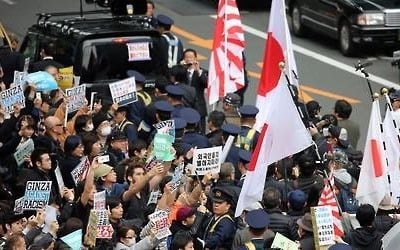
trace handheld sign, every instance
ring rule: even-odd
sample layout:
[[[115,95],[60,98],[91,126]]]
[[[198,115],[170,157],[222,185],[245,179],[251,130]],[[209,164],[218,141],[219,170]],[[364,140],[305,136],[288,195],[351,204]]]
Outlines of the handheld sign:
[[[106,191],[104,190],[105,191],[98,192],[94,194],[93,209],[96,210],[105,210],[106,208]]]
[[[291,240],[287,238],[283,235],[278,232],[275,235],[275,237],[271,246],[271,248],[274,248],[288,250],[298,250],[299,248],[298,244]]]
[[[82,229],[79,229],[63,237],[61,237],[61,240],[65,243],[73,250],[80,250],[82,245]]]
[[[321,246],[335,244],[334,238],[335,240],[334,230],[333,217],[332,212],[330,206],[318,206],[316,207],[311,207],[311,212],[313,228],[314,237],[315,245],[317,249]]]
[[[120,107],[121,106],[127,105],[129,104],[137,101],[136,83],[134,77],[131,77],[126,79],[109,84],[109,86],[111,94],[113,101],[113,103],[118,103]]]
[[[25,72],[14,71],[14,76],[13,83],[16,85],[24,85],[25,83],[25,79],[28,74],[24,71]]]
[[[52,206],[46,206],[45,213],[45,225],[43,229],[41,230],[45,233],[48,233],[50,229],[50,226],[52,222],[57,220],[57,208],[56,208]]]
[[[170,235],[171,235],[171,231],[169,229],[168,214],[166,211],[160,210],[156,212],[155,212],[149,216],[150,221],[152,221],[155,225],[157,231],[156,236],[157,239],[161,239],[165,238]]]
[[[39,92],[46,92],[57,89],[58,88],[58,84],[52,75],[47,72],[43,71],[37,71],[39,72],[32,73],[27,75],[25,80],[29,83],[35,84],[36,86],[36,90]]]
[[[149,43],[150,42],[137,42],[133,43],[128,43],[126,44],[128,48],[128,61],[140,61],[151,60],[150,54]]]
[[[67,107],[68,113],[71,113],[78,110],[84,106],[86,105],[86,85],[84,84],[73,88],[66,89],[66,94],[68,98],[68,102]]]
[[[159,134],[157,133],[154,138],[154,150],[153,152],[157,159],[164,161],[170,161],[174,159],[174,156],[171,151],[172,147],[173,139],[174,138],[167,134]]]
[[[20,198],[15,200],[14,211],[17,214],[22,214],[23,212],[23,207],[24,197],[22,197]]]
[[[156,191],[152,191],[149,196],[148,203],[147,201],[147,206],[149,206],[151,204],[157,204],[158,198],[161,193],[159,190],[154,190]]]
[[[209,172],[214,173],[219,173],[220,169],[221,161],[222,147],[221,146],[217,147],[198,149],[197,148],[194,150],[193,159],[193,165],[195,166],[195,170],[198,175],[203,175]]]
[[[60,67],[59,72],[58,76],[59,76],[58,82],[58,86],[63,89],[72,88],[73,86],[73,67],[71,66],[72,67],[61,68]]]
[[[74,169],[71,173],[72,176],[75,183],[76,184],[78,184],[78,182],[82,181],[85,179],[89,169],[90,165],[90,163],[88,157],[84,157],[81,161]]]
[[[25,99],[22,86],[20,85],[16,85],[16,86],[5,90],[1,92],[0,93],[0,102],[1,104],[4,108],[6,112],[10,114],[13,113],[13,108],[15,104],[20,104],[22,109],[23,108],[25,107]]]
[[[61,196],[63,195],[63,191],[65,186],[61,172],[59,166],[57,166],[55,170],[55,175],[57,182],[60,194],[61,194]]]
[[[25,157],[30,155],[33,152],[34,148],[34,144],[32,139],[28,139],[28,140],[17,147],[17,151],[14,153],[14,157],[18,166],[22,165]]]
[[[28,72],[30,61],[30,57],[26,58],[25,57],[24,64],[23,72]]]
[[[44,208],[48,203],[50,196],[52,181],[28,181],[26,185],[25,193],[24,197],[23,208],[25,210],[34,210]]]
[[[157,134],[165,134],[169,135],[173,138],[173,142],[175,139],[175,124],[174,120],[167,120],[156,124],[154,126],[157,130]]]
[[[185,175],[184,174],[184,163],[182,162],[175,168],[174,173],[172,179],[172,192],[179,188],[183,183],[183,179]]]

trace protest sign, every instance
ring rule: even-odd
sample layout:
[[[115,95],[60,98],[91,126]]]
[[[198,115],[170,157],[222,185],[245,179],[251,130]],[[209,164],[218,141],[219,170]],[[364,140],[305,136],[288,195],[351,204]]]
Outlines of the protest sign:
[[[20,85],[16,85],[16,86],[5,90],[1,92],[0,93],[0,101],[6,112],[10,114],[13,113],[13,108],[15,104],[20,104],[22,109],[23,108],[25,107],[25,99],[22,86]]]
[[[165,238],[170,235],[171,235],[171,231],[169,230],[168,213],[168,212],[161,210],[158,211],[153,213],[154,214],[149,215],[149,219],[153,222],[155,226],[157,231],[156,236],[157,239],[161,239]]]
[[[90,102],[89,109],[90,111],[94,111],[93,110],[94,106],[93,108],[94,102],[94,98],[97,93],[98,92],[91,92],[90,98]]]
[[[22,165],[25,157],[30,155],[33,152],[34,148],[34,144],[32,139],[28,139],[27,141],[23,143],[18,146],[16,152],[14,153],[14,157],[18,166]]]
[[[170,135],[173,139],[174,142],[175,138],[175,125],[174,120],[167,120],[156,124],[153,126],[157,129],[157,133],[160,134],[165,134]]]
[[[147,201],[147,206],[149,206],[151,204],[157,204],[158,198],[161,192],[158,190],[154,190],[156,191],[152,191],[149,196],[148,203]]]
[[[94,194],[93,209],[96,210],[105,210],[106,208],[106,191],[104,190],[105,191],[98,192]]]
[[[58,88],[58,84],[52,75],[47,72],[43,71],[39,71],[34,73],[28,74],[25,80],[29,83],[36,85],[36,90],[39,92],[46,92],[57,89]]]
[[[86,85],[85,84],[72,88],[66,89],[66,91],[65,91],[68,98],[68,102],[67,107],[68,113],[71,113],[78,110],[87,104],[86,101]]]
[[[107,239],[111,239],[114,231],[112,225],[110,224],[106,225],[98,225],[97,228],[97,234],[96,238]]]
[[[174,173],[171,180],[172,184],[172,192],[179,188],[179,186],[183,184],[183,179],[185,175],[184,174],[184,163],[182,162],[175,168]]]
[[[30,61],[30,57],[26,58],[25,57],[24,64],[23,72],[28,72]]]
[[[95,246],[96,242],[97,230],[98,219],[97,215],[94,210],[91,210],[90,213],[88,221],[87,231],[87,235],[88,245],[93,246]]]
[[[50,196],[52,181],[27,181],[26,186],[23,205],[23,209],[26,210],[35,210],[40,208],[44,208],[48,203]]]
[[[61,240],[65,243],[73,250],[80,250],[82,245],[82,229],[79,229],[63,237],[61,237]]]
[[[73,87],[75,87],[79,86],[80,82],[80,76],[75,76],[74,74],[73,79],[73,83],[74,81]]]
[[[133,43],[128,43],[126,44],[128,48],[128,61],[140,61],[151,60],[150,54],[149,43],[150,42],[137,42]]]
[[[292,241],[284,236],[278,232],[277,232],[273,241],[271,248],[283,249],[284,250],[298,250],[299,248],[298,244],[293,241]]]
[[[72,67],[61,68],[59,69],[58,80],[58,86],[63,89],[72,88],[73,86],[73,67],[71,66]]]
[[[57,182],[60,194],[63,196],[63,191],[65,186],[62,176],[59,166],[57,166],[55,170],[55,175]]]
[[[72,176],[75,183],[76,184],[78,184],[78,182],[82,181],[85,179],[90,166],[90,163],[88,157],[83,157],[81,161],[74,169],[71,173]]]
[[[173,137],[167,134],[159,134],[157,133],[154,138],[154,147],[153,152],[157,159],[164,161],[170,161],[174,159],[174,155],[172,153],[171,148],[172,150]]]
[[[22,214],[23,212],[23,205],[24,197],[22,197],[20,198],[15,200],[14,211],[17,214]]]
[[[135,78],[131,77],[126,79],[109,84],[109,86],[113,101],[113,103],[118,103],[120,107],[134,102],[137,101],[137,96]]]
[[[315,207],[311,207],[311,212],[315,245],[318,249],[319,246],[330,245],[335,243],[334,241],[335,237],[334,232],[333,217],[332,212],[330,206],[319,206]]]
[[[13,82],[15,85],[23,85],[25,84],[25,80],[28,74],[29,73],[25,72],[14,71],[14,75]]]
[[[51,206],[46,206],[45,211],[45,224],[42,230],[44,233],[48,233],[50,228],[50,226],[52,222],[57,220],[57,209],[55,207]]]
[[[145,169],[147,173],[149,171],[159,163],[162,161],[156,159],[158,158],[154,155],[152,155],[146,160]]]
[[[222,147],[220,146],[218,147],[206,148],[200,149],[196,149],[194,150],[193,159],[193,164],[195,167],[196,171],[198,175],[203,175],[209,172],[214,173],[219,173],[220,169],[221,161]]]

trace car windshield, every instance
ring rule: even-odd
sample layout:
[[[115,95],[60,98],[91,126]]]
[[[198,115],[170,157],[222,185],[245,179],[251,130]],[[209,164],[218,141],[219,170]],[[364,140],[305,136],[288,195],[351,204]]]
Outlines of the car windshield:
[[[157,43],[152,37],[146,36],[139,37],[104,38],[100,39],[88,40],[83,43],[83,48],[81,80],[86,83],[102,82],[108,80],[122,79],[126,78],[126,71],[132,69],[140,72],[145,75],[156,75],[161,70],[160,66],[159,54],[157,54]]]

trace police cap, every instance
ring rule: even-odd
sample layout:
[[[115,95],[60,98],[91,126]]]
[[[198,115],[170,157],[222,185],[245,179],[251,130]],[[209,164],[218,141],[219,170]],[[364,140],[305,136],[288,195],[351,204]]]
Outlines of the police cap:
[[[233,204],[234,202],[234,195],[231,189],[227,187],[216,187],[212,189],[212,195],[211,193],[212,201],[215,202],[220,203],[225,202],[223,201],[230,203],[228,204]]]
[[[172,112],[174,109],[175,108],[168,103],[169,102],[163,101],[158,101],[154,103],[154,105],[156,109],[156,110],[164,112]]]
[[[253,210],[248,212],[245,217],[246,222],[249,226],[250,228],[257,229],[263,229],[267,227],[270,221],[268,213],[266,212],[262,209],[256,209],[258,210]]]
[[[229,93],[225,96],[223,101],[229,105],[237,107],[240,105],[241,100],[240,96],[234,93]]]
[[[241,162],[245,163],[245,164],[250,162],[251,160],[251,154],[252,156],[251,152],[250,152],[246,150],[240,149],[238,155],[239,153],[239,158]]]
[[[19,214],[13,211],[8,211],[10,212],[6,212],[3,216],[3,223],[6,224],[11,224],[18,221],[26,216],[23,215],[25,214]]]
[[[156,20],[157,18],[157,23],[160,25],[172,25],[174,24],[174,20],[167,16],[162,14],[158,14],[160,15],[157,15]]]
[[[173,85],[167,85],[165,89],[168,94],[168,96],[172,97],[173,98],[177,98],[179,99],[183,97],[184,96],[184,92],[183,89],[177,86]]]
[[[178,118],[173,118],[175,127],[175,130],[184,129],[186,127],[187,123],[184,119],[180,118],[176,117]]]
[[[135,77],[135,82],[138,83],[143,83],[145,82],[145,78],[140,72],[133,70],[128,70],[126,73],[128,77]]]
[[[240,133],[240,127],[234,124],[223,124],[221,128],[223,132],[223,133],[231,135],[236,136]]]
[[[113,131],[109,138],[110,141],[116,141],[127,140],[127,138],[125,134],[121,131],[120,130],[117,130]]]
[[[192,108],[181,108],[179,116],[183,119],[189,124],[195,124],[199,122],[201,118],[199,112],[196,110]]]
[[[250,118],[255,118],[259,111],[259,109],[253,105],[245,105],[239,108],[239,112],[241,117],[245,118],[249,117]]]

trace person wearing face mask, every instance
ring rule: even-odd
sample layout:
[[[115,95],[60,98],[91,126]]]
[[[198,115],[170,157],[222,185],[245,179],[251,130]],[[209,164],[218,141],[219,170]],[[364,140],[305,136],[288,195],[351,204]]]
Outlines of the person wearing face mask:
[[[92,119],[93,126],[93,130],[95,133],[100,139],[101,144],[104,146],[106,143],[107,137],[111,134],[112,130],[111,125],[109,121],[109,118],[106,113],[102,112],[99,112],[95,114]]]
[[[84,114],[85,115],[81,115],[77,116],[74,124],[74,128],[75,134],[81,136],[82,138],[85,134],[92,133],[93,133],[94,127],[93,123],[92,118],[90,115]]]
[[[68,136],[66,139],[64,146],[65,157],[64,158],[60,163],[60,168],[64,183],[67,188],[75,188],[76,186],[71,174],[71,173],[80,162],[82,157],[84,156],[84,145],[83,145],[81,137],[74,135],[72,136]]]

